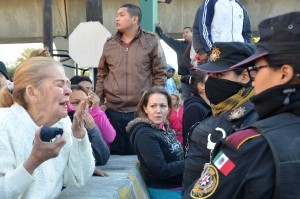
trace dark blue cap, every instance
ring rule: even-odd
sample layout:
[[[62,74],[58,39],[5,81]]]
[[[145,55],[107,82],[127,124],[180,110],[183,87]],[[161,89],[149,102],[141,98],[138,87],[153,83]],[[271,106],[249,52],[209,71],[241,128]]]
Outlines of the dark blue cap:
[[[8,72],[6,67],[2,61],[0,61],[0,73],[1,73],[5,76],[7,80],[10,80]]]
[[[250,44],[239,42],[215,42],[212,47],[211,53],[208,59],[208,62],[204,64],[194,67],[195,70],[199,70],[204,72],[211,73],[224,72],[232,70],[234,69],[229,68],[252,55],[255,51],[255,46]]]

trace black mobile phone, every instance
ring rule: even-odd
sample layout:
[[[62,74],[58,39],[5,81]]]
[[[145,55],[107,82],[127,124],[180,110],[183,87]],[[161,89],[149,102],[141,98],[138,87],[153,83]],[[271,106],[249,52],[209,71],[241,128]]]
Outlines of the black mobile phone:
[[[60,138],[61,137],[63,133],[63,129],[61,128],[53,127],[43,126],[41,130],[40,137],[42,141],[47,142],[53,142]]]

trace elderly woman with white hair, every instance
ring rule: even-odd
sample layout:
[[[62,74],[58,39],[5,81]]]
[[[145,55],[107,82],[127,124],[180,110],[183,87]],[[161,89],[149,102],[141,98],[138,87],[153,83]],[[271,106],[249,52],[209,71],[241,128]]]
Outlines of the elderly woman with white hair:
[[[0,198],[57,198],[63,186],[67,187],[72,185],[79,186],[84,185],[89,177],[92,176],[94,169],[94,161],[89,140],[86,131],[83,126],[83,114],[86,108],[86,101],[82,102],[76,112],[72,124],[67,114],[67,105],[71,91],[69,87],[69,81],[65,75],[64,69],[60,63],[51,58],[39,57],[35,57],[27,60],[20,64],[15,73],[14,79],[14,83],[3,88],[0,93],[0,127],[0,190],[3,192]],[[62,136],[53,142],[46,142],[42,141],[40,136],[42,126],[61,128],[63,132]]]

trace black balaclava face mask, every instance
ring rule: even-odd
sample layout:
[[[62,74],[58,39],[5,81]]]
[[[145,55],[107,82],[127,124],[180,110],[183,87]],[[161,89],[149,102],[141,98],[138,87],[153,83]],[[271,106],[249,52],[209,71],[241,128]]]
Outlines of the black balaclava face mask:
[[[228,80],[216,78],[209,76],[205,84],[205,89],[206,95],[211,104],[216,105],[232,96],[237,93],[241,88],[245,86],[244,84]]]

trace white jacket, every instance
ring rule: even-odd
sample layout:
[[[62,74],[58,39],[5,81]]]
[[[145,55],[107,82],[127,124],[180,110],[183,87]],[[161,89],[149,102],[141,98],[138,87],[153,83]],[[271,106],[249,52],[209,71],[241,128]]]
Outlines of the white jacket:
[[[23,166],[24,162],[30,155],[35,134],[38,128],[24,108],[17,104],[13,104],[10,108],[0,108],[0,189],[4,195],[0,198],[7,198],[11,199],[18,198],[32,199],[57,198],[61,192],[62,186],[77,186],[84,185],[88,178],[91,177],[95,167],[90,143],[87,135],[80,141],[72,136],[71,127],[71,122],[68,116],[62,119],[53,126],[63,128],[67,142],[61,150],[59,156],[42,163],[31,176]]]
[[[202,5],[200,9],[199,18],[199,30],[202,44],[206,51],[209,52],[211,48],[213,43],[218,42],[245,42],[249,43],[252,35],[250,21],[247,12],[242,4],[237,0],[204,0]]]

